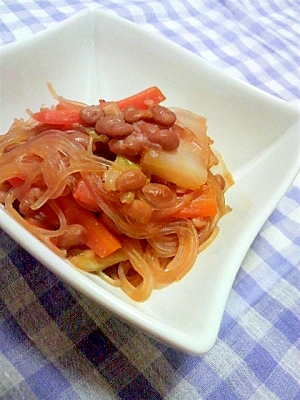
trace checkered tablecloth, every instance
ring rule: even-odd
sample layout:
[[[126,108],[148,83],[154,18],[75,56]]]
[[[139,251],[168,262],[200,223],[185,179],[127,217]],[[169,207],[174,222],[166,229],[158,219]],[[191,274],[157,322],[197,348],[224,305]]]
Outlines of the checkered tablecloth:
[[[300,180],[299,175],[259,233],[242,264],[229,297],[216,344],[208,353],[202,356],[189,355],[157,342],[102,309],[92,301],[65,285],[8,237],[4,232],[0,231],[0,398],[13,400],[136,399],[159,399],[182,400],[207,399],[250,400],[271,399],[300,400],[300,281],[299,260],[300,222],[299,207]],[[199,0],[101,0],[97,2],[85,0],[0,0],[0,47],[25,38],[52,27],[83,9],[96,8],[132,21],[150,30],[155,31],[202,57],[228,73],[282,99],[299,104],[299,46],[300,42],[299,29],[300,12],[298,0]]]

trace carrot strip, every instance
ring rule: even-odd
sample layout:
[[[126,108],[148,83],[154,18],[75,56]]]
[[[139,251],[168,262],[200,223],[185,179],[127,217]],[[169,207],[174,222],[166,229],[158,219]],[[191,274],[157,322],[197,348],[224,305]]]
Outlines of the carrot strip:
[[[156,105],[165,100],[166,98],[159,88],[155,86],[153,86],[131,96],[121,100],[117,101],[117,103],[120,109],[123,110],[128,107],[132,106],[139,109],[147,109],[149,104],[150,105]]]
[[[171,215],[171,217],[180,218],[189,218],[189,219],[193,218],[210,217],[216,215],[217,211],[217,200],[215,191],[212,186],[206,184],[201,187],[201,194],[190,202],[187,206],[182,209]]]
[[[17,187],[22,185],[24,183],[24,179],[21,178],[16,176],[17,177],[13,177],[9,179],[8,178],[8,182],[14,187]]]
[[[39,122],[46,124],[55,125],[63,125],[67,124],[67,125],[75,123],[81,123],[80,112],[80,108],[75,109],[47,109],[37,112],[32,115],[32,118]]]
[[[77,184],[73,193],[73,196],[76,201],[84,205],[86,205],[92,207],[97,207],[97,204],[94,199],[85,183],[83,179],[80,179]]]
[[[99,257],[104,258],[115,252],[122,247],[121,243],[116,236],[111,233],[94,213],[80,206],[76,201],[70,193],[69,195],[60,197],[55,201],[64,214],[68,223],[73,224],[78,223],[85,227],[87,231],[87,236],[86,245],[94,251]]]

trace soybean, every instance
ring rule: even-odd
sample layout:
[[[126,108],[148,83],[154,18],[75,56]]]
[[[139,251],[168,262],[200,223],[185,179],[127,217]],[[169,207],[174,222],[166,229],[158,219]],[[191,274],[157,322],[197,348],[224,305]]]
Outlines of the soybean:
[[[144,185],[142,189],[142,191],[146,199],[150,204],[156,208],[162,208],[173,205],[176,199],[176,196],[171,189],[167,186],[163,184],[157,183],[149,183],[145,185]]]
[[[117,190],[121,191],[122,192],[134,191],[139,189],[143,187],[147,182],[147,178],[143,172],[141,170],[137,169],[131,169],[124,172],[118,176],[115,183]]]

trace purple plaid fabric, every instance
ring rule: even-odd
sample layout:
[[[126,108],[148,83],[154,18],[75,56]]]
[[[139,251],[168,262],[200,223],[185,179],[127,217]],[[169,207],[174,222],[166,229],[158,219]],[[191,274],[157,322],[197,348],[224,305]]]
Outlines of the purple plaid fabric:
[[[215,346],[204,356],[191,356],[159,343],[126,324],[62,282],[27,253],[2,231],[0,231],[0,399],[25,399],[58,400],[95,399],[167,399],[174,400],[209,399],[252,400],[269,399],[300,400],[300,253],[299,249],[300,239],[300,181],[298,177],[263,227],[246,255],[231,291]],[[202,57],[230,74],[282,99],[299,104],[299,5],[297,0],[238,1],[144,0],[103,0],[99,3],[86,0],[38,0],[34,1],[0,0],[0,46],[25,38],[53,26],[86,8],[96,8],[132,21],[146,28],[157,32]]]

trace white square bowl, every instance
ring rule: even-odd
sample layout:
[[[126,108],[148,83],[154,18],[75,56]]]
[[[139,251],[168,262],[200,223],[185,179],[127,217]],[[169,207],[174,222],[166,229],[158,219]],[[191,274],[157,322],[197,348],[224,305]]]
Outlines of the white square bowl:
[[[235,179],[235,184],[226,195],[227,202],[234,210],[220,221],[220,232],[216,240],[199,256],[193,269],[181,281],[161,290],[156,290],[148,301],[140,304],[132,301],[117,289],[112,287],[90,274],[82,273],[57,256],[15,222],[4,209],[0,207],[0,225],[8,234],[61,279],[129,323],[169,345],[189,353],[203,354],[213,346],[217,336],[228,295],[238,270],[246,253],[259,230],[288,188],[299,170],[299,111],[287,103],[264,93],[227,75],[195,55],[160,36],[149,32],[130,22],[96,11],[84,11],[51,29],[25,40],[0,48],[0,132],[5,133],[15,117],[26,117],[25,109],[38,110],[41,104],[54,104],[45,84],[50,81],[57,92],[65,97],[92,104],[103,98],[107,100],[120,99],[152,85],[158,85],[167,97],[165,105],[186,108],[207,117],[209,136],[214,139],[216,147],[223,156]]]

